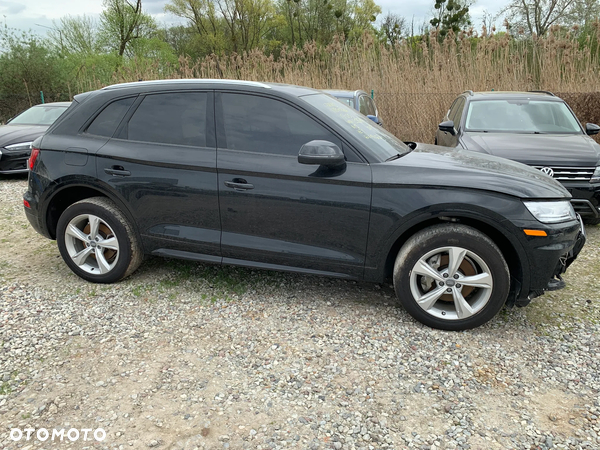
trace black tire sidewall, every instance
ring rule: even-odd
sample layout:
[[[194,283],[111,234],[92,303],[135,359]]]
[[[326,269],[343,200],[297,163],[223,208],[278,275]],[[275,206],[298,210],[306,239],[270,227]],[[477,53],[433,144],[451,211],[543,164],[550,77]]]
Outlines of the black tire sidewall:
[[[469,329],[477,327],[491,320],[500,310],[504,306],[510,287],[510,277],[507,266],[499,249],[481,233],[473,234],[444,233],[440,227],[440,232],[429,236],[415,245],[404,255],[403,260],[396,263],[400,265],[394,272],[394,285],[398,299],[402,305],[412,317],[430,327],[445,330],[456,331]],[[410,275],[413,267],[420,258],[431,250],[447,246],[456,246],[469,250],[478,255],[489,267],[494,283],[492,294],[488,302],[480,312],[469,318],[460,320],[446,320],[430,315],[419,306],[415,300],[410,289]],[[398,256],[402,255],[402,250]]]
[[[59,250],[64,261],[75,274],[88,281],[96,283],[112,283],[123,278],[129,266],[132,257],[131,244],[131,240],[124,225],[108,210],[100,205],[83,201],[75,204],[66,209],[60,217],[57,226],[57,232],[56,237]],[[119,258],[114,268],[108,273],[100,275],[91,274],[81,269],[71,258],[66,248],[65,239],[65,230],[70,221],[75,217],[83,214],[92,214],[98,216],[108,224],[116,235],[119,242]]]

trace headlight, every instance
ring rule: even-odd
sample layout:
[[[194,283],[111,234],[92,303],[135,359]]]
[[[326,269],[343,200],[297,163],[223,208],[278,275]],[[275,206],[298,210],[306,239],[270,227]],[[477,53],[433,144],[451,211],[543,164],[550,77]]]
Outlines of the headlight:
[[[597,166],[594,172],[590,181],[590,183],[600,183],[600,166]]]
[[[32,146],[32,142],[22,142],[24,143],[19,143],[6,146],[4,148],[10,151],[18,151],[31,150]]]
[[[534,217],[539,221],[543,223],[556,223],[571,220],[576,218],[576,214],[570,202],[566,200],[562,201],[525,201],[524,204]]]

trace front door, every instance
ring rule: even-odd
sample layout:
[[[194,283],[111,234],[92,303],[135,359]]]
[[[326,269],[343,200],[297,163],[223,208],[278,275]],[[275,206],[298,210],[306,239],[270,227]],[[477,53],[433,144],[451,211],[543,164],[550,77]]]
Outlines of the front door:
[[[224,263],[261,266],[266,268],[299,270],[307,272],[361,278],[363,274],[371,198],[371,169],[341,139],[330,131],[321,123],[296,107],[281,100],[258,95],[225,92],[216,94],[217,128],[217,165],[222,234],[221,247]],[[298,153],[302,145],[314,139],[331,141],[344,150],[348,162],[343,169],[331,170],[321,166],[299,164]]]

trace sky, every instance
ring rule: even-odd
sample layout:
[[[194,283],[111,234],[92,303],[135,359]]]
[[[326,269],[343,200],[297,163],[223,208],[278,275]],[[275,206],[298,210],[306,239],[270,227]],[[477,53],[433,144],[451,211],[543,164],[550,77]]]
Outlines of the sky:
[[[86,15],[97,18],[102,10],[102,0],[0,0],[0,23],[9,27],[24,30],[30,30],[43,36],[53,25],[53,20],[57,21],[64,15]],[[414,17],[415,31],[432,17],[434,0],[375,0],[376,3],[382,7],[383,13],[380,18],[389,11],[404,16],[409,24]],[[470,9],[472,21],[476,29],[481,29],[482,19],[485,11],[493,15],[497,14],[508,0],[476,0]],[[179,19],[173,15],[164,13],[164,6],[169,0],[143,0],[143,7],[146,12],[153,15],[160,24],[167,24],[179,23]],[[497,21],[497,25],[501,25],[501,21]]]

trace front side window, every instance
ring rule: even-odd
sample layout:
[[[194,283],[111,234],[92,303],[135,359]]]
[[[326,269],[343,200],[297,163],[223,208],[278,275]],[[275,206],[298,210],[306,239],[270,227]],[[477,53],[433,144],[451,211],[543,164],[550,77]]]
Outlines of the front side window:
[[[356,139],[380,159],[384,161],[389,158],[409,153],[411,149],[396,137],[357,111],[346,108],[330,97],[323,94],[311,94],[300,97],[306,102],[320,110],[350,135]]]
[[[219,146],[234,150],[292,156],[297,156],[302,146],[313,140],[324,140],[332,142],[342,149],[341,140],[306,114],[287,104],[277,100],[254,95],[242,94],[224,93],[221,97],[223,124],[226,142],[219,142]],[[336,103],[340,108],[348,109],[332,98],[327,96],[331,101]]]
[[[464,98],[460,97],[458,100],[450,114],[449,119],[453,121],[455,129],[459,128],[463,110],[465,102]]]
[[[374,102],[370,97],[366,97],[367,107],[368,114],[376,116],[377,114],[376,108]]]
[[[129,121],[123,135],[124,139],[139,141],[166,144],[205,147],[206,143],[207,120],[206,119],[208,94],[201,92],[176,92],[170,93],[147,95],[136,110]]]
[[[448,118],[448,120],[452,120],[452,118],[456,113],[458,106],[462,97],[460,97],[456,99],[455,100],[452,104],[447,114]]]
[[[503,132],[528,133],[583,134],[578,122],[564,102],[523,99],[516,99],[514,100],[494,100],[472,101],[469,105],[466,118],[465,129],[472,132]]]
[[[359,98],[359,112],[360,110],[361,114],[366,115],[370,114],[367,102],[367,97],[363,95],[362,94]]]

